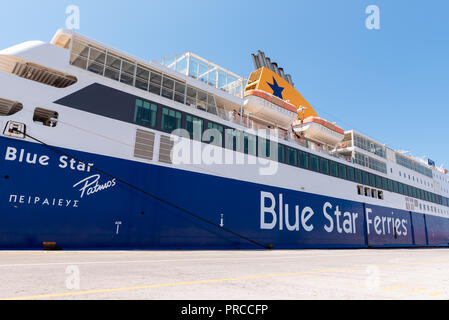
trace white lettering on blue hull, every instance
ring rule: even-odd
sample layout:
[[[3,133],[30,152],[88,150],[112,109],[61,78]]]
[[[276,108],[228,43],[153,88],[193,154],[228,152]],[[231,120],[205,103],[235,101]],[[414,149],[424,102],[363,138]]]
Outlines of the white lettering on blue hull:
[[[274,194],[262,191],[260,195],[260,230],[271,230],[278,229],[281,231],[285,229],[289,231],[298,231],[303,230],[310,233],[319,227],[327,233],[337,232],[339,234],[363,234],[363,230],[357,229],[357,220],[361,215],[360,213],[347,211],[342,210],[339,205],[335,205],[335,210],[332,212],[334,205],[327,200],[322,207],[322,212],[324,219],[318,219],[326,222],[317,227],[312,221],[315,213],[311,206],[305,206],[301,209],[299,205],[294,205],[294,215],[290,212],[289,205],[285,200],[282,192],[278,196],[278,203]],[[372,208],[366,208],[365,217],[366,227],[368,236],[374,231],[378,235],[393,235],[396,237],[405,237],[408,235],[407,220],[394,217],[394,212],[391,212],[391,216],[379,215],[375,215]]]

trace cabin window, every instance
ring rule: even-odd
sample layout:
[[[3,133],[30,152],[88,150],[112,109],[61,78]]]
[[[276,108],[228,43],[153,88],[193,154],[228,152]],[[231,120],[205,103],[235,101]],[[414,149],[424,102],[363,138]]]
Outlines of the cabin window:
[[[199,141],[201,141],[204,126],[203,124],[203,120],[199,118],[193,116],[187,115],[186,118],[186,129],[189,133],[191,139]]]
[[[339,177],[342,179],[346,179],[347,177],[347,175],[346,166],[342,164],[338,164],[338,169]]]
[[[157,95],[161,95],[162,78],[162,74],[155,72],[152,71],[150,77],[150,92]]]
[[[378,191],[378,198],[381,200],[385,199],[384,198],[383,191]]]
[[[329,160],[322,158],[321,157],[320,163],[321,161],[320,172],[324,174],[329,174]]]
[[[181,128],[181,112],[175,111],[167,108],[163,108],[162,112],[161,127],[162,130],[170,133],[177,129]]]
[[[197,92],[197,100],[196,104],[197,108],[203,111],[207,111],[207,93],[203,91],[199,90]]]
[[[109,78],[118,81],[120,77],[121,59],[109,53],[107,54],[105,71],[104,75]]]
[[[272,149],[271,151],[272,145],[272,141],[271,141],[267,139],[259,138],[258,141],[258,148],[259,146],[258,152],[260,157],[271,159],[272,155]]]
[[[244,133],[244,150],[245,154],[247,154],[255,156],[257,155],[257,139],[255,136]]]
[[[388,190],[388,179],[384,177],[382,177],[382,189],[387,190]]]
[[[319,170],[319,164],[318,157],[314,155],[311,155],[310,159],[311,169],[312,170],[318,172]]]
[[[156,125],[157,106],[155,104],[151,104],[148,102],[137,99],[136,101],[134,118],[134,122],[137,124],[148,127],[154,128]]]
[[[91,47],[90,50],[87,70],[97,74],[103,75],[104,71],[104,67],[106,54],[105,51],[99,50],[95,48]]]
[[[370,188],[366,187],[365,186],[364,191],[365,196],[368,196],[366,197],[370,196]]]
[[[235,151],[242,152],[243,149],[242,144],[243,144],[242,139],[242,132],[239,131],[231,128],[225,130],[225,148]]]
[[[122,65],[120,78],[120,82],[133,86],[134,85],[133,80],[134,82],[134,77],[136,66],[136,65],[127,61],[123,60],[122,61]]]
[[[358,195],[363,195],[363,186],[359,186],[361,185],[357,186]]]
[[[33,121],[35,122],[39,122],[46,126],[53,127],[57,126],[58,118],[59,114],[55,111],[42,108],[36,108],[33,115]]]
[[[186,85],[182,83],[176,81],[175,84],[174,100],[180,103],[185,104],[185,95]]]
[[[382,177],[378,176],[376,176],[376,188],[381,189],[382,187]]]
[[[417,188],[415,187],[413,187],[412,191],[413,195],[411,195],[415,198],[419,198],[419,192]]]
[[[332,176],[337,177],[338,177],[338,164],[336,162],[332,161],[331,160],[331,164],[330,171]]]
[[[175,81],[172,79],[168,78],[164,76],[163,78],[162,87],[162,96],[169,99],[173,100],[174,89],[174,85]]]
[[[369,173],[364,171],[363,174],[363,184],[365,185],[369,185]]]
[[[195,88],[188,86],[187,87],[187,91],[186,104],[189,106],[196,107],[197,90]]]
[[[362,175],[362,171],[358,169],[355,169],[355,181],[358,183],[363,183]]]
[[[149,86],[149,81],[150,71],[140,66],[138,66],[136,71],[136,75],[135,86],[140,89],[145,90],[147,91]]]
[[[205,142],[213,144],[220,147],[224,147],[223,146],[222,140],[223,141],[224,128],[222,125],[212,122],[208,122],[208,130],[211,130],[210,135],[210,140],[208,141],[206,140]]]
[[[399,183],[399,192],[400,194],[404,194],[404,185],[401,183]]]
[[[286,161],[286,157],[285,155],[286,149],[284,145],[278,144],[278,160],[280,163],[284,163],[285,165]]]
[[[350,167],[347,167],[347,176],[348,180],[353,181],[355,180],[355,177],[354,168]]]
[[[298,154],[296,149],[289,147],[288,150],[288,162],[290,165],[297,166],[298,164]]]
[[[395,193],[399,193],[399,183],[397,181],[393,181],[393,189]]]
[[[370,173],[369,176],[369,184],[371,187],[375,187],[376,186],[375,181],[375,175]]]
[[[309,160],[308,153],[301,151],[300,152],[300,167],[306,169],[310,168],[309,167]]]

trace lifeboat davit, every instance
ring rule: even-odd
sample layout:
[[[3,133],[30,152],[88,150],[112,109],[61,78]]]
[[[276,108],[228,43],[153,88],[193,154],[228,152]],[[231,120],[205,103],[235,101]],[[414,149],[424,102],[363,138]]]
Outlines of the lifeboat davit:
[[[249,90],[245,92],[244,103],[244,111],[259,119],[276,125],[283,128],[289,128],[291,124],[298,117],[297,108],[293,104],[283,101],[283,100],[264,91],[258,90]]]
[[[322,143],[331,146],[335,146],[342,141],[344,137],[344,133],[343,129],[328,121],[318,117],[309,117],[303,120],[297,120],[292,123],[293,129],[296,133],[302,133],[306,139]]]

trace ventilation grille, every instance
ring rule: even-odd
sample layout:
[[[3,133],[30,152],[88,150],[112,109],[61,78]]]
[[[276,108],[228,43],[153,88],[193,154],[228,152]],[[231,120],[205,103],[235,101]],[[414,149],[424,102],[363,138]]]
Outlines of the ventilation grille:
[[[159,161],[165,163],[172,164],[172,160],[171,153],[173,149],[174,143],[169,136],[163,136],[162,134],[160,142]]]
[[[9,116],[14,114],[18,112],[23,109],[23,105],[22,104],[18,102],[0,98],[0,116]]]
[[[57,111],[40,108],[35,108],[35,110],[33,116],[33,121],[37,122],[41,122],[45,125],[51,127],[55,127],[57,124],[58,119],[59,115]]]
[[[77,82],[77,80],[75,77],[67,75],[54,71],[49,70],[41,66],[30,63],[23,63],[17,62],[11,73],[21,77],[48,85],[59,88],[64,88],[69,86]]]
[[[145,131],[143,130],[137,129],[136,136],[134,155],[135,157],[144,159],[148,160],[152,160],[153,158],[154,143],[155,135],[154,133]]]

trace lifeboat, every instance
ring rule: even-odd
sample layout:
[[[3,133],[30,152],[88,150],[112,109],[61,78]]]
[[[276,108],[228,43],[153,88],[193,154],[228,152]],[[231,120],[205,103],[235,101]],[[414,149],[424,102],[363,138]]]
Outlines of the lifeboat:
[[[249,90],[245,92],[244,101],[244,109],[245,113],[251,113],[255,117],[259,119],[276,125],[283,128],[289,128],[291,124],[297,117],[297,108],[293,104],[283,101],[283,100],[264,91],[258,90]]]
[[[296,133],[302,133],[306,139],[322,143],[331,146],[335,146],[342,141],[344,137],[344,133],[343,129],[328,121],[318,117],[309,117],[303,120],[298,120],[294,121],[292,125],[293,129]]]

